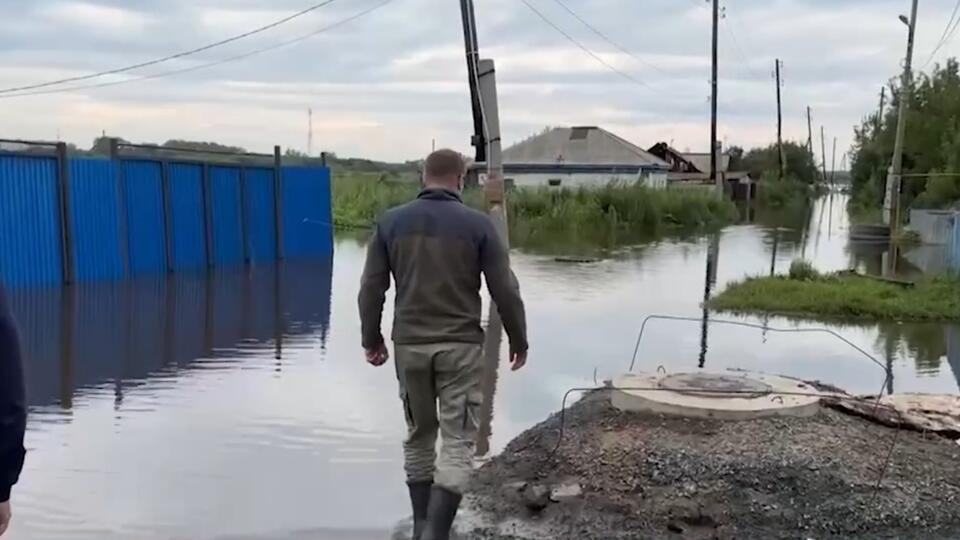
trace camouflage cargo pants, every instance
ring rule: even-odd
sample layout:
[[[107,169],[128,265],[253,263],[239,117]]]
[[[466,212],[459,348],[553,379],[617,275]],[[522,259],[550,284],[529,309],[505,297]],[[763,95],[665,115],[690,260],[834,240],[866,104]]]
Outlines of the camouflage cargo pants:
[[[420,345],[397,345],[395,349],[396,367],[409,435],[404,443],[405,467],[408,482],[433,480],[436,484],[458,493],[463,493],[467,486],[472,470],[482,396],[480,385],[482,370],[482,346],[478,344],[460,343],[440,343]],[[441,449],[438,461],[436,450],[438,430],[441,436]]]

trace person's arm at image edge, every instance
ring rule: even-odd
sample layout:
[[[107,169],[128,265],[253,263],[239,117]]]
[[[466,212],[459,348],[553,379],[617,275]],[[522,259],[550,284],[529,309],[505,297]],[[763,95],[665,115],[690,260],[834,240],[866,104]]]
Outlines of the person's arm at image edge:
[[[390,285],[390,267],[387,247],[377,227],[368,245],[366,260],[362,276],[358,302],[361,326],[362,345],[365,351],[368,362],[376,366],[381,365],[386,362],[388,355],[381,328],[383,308],[387,291]]]
[[[0,286],[0,536],[7,530],[10,518],[10,490],[18,480],[23,464],[25,452],[23,444],[26,421],[25,395],[21,349],[17,329],[4,291]]]

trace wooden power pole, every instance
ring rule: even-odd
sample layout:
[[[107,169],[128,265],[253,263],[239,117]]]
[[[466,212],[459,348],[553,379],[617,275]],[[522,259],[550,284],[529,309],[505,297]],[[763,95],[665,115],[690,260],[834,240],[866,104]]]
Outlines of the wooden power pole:
[[[891,228],[891,237],[895,236],[899,229],[900,201],[900,190],[902,171],[902,162],[906,123],[907,106],[910,100],[912,85],[912,64],[918,5],[918,0],[913,0],[910,19],[904,21],[909,26],[907,51],[902,78],[902,86],[899,98],[897,127],[893,157],[887,180],[888,213],[884,213]]]
[[[826,183],[827,181],[827,176],[825,154],[825,133],[824,126],[821,126],[821,135],[822,167],[822,172],[823,182]]]
[[[499,114],[494,61],[489,59],[480,59],[479,55],[476,25],[472,0],[461,0],[461,7],[465,39],[468,74],[474,123],[474,134],[471,142],[476,148],[477,162],[486,164],[485,196],[490,217],[504,245],[509,245],[501,147]],[[489,435],[491,431],[493,398],[496,384],[496,372],[499,364],[501,344],[503,337],[503,324],[496,306],[492,301],[489,307],[488,320],[483,347],[484,362],[482,380],[488,383],[484,387],[484,406],[481,411],[477,450],[482,451],[489,447]]]
[[[713,0],[712,5],[712,69],[711,86],[712,90],[711,99],[711,132],[710,145],[711,163],[710,167],[711,181],[716,185],[719,192],[722,195],[724,191],[723,183],[717,172],[717,115],[718,93],[718,37],[719,15],[719,0]]]
[[[833,145],[831,167],[831,174],[830,183],[832,187],[835,183],[836,163],[836,151],[837,139],[835,136],[833,140]]]
[[[815,164],[815,156],[813,147],[812,128],[811,109],[808,105],[807,109],[808,131],[808,151],[813,158]]]
[[[886,89],[884,85],[881,90],[881,94],[880,99],[878,115],[875,129],[878,134],[881,128],[882,128],[886,94],[885,93]]]
[[[776,76],[777,110],[777,120],[778,124],[777,131],[777,137],[779,160],[779,167],[780,179],[783,180],[786,175],[786,168],[782,137],[782,119],[781,96],[781,84],[780,71],[781,61],[777,58],[775,70]]]

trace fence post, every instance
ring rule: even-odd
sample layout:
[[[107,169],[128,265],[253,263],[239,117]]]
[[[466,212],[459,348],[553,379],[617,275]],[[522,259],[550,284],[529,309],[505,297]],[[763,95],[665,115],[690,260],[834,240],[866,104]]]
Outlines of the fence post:
[[[165,160],[161,160],[161,188],[163,211],[164,238],[165,260],[167,273],[172,273],[174,269],[174,260],[172,234],[172,219],[170,195],[169,161]]]
[[[119,139],[114,137],[109,139],[109,148],[110,158],[115,168],[118,203],[118,227],[119,231],[118,244],[118,248],[123,266],[124,276],[129,278],[131,275],[128,224],[126,182],[119,151]]]
[[[240,192],[240,211],[243,258],[245,264],[249,264],[251,259],[250,254],[250,249],[249,230],[247,221],[248,217],[247,201],[248,203],[246,167],[241,166],[239,170]]]
[[[327,167],[327,152],[321,152],[320,159],[321,157],[321,166],[326,167]]]
[[[208,163],[203,163],[202,168],[202,187],[204,220],[206,260],[208,269],[212,268],[214,264],[213,241],[212,213],[212,193],[210,187],[210,167]]]
[[[283,223],[282,216],[283,206],[281,201],[283,194],[281,148],[278,144],[274,148],[274,208],[275,240],[277,259],[284,260],[283,237]]]
[[[58,167],[58,183],[59,205],[61,224],[61,247],[63,282],[68,285],[76,282],[75,269],[72,214],[71,209],[71,203],[69,169],[69,164],[66,143],[58,142],[56,148]]]

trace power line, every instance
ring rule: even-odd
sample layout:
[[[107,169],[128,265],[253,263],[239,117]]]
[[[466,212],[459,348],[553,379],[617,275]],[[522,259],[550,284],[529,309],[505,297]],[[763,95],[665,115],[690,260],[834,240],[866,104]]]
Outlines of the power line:
[[[954,5],[954,9],[949,20],[946,25],[939,41],[927,60],[921,67],[921,70],[932,62],[936,55],[943,46],[952,39],[953,35],[960,24],[960,19],[957,18],[958,13],[960,13],[960,0]]]
[[[580,16],[562,0],[553,0],[572,16],[599,37],[620,51],[636,60],[642,64],[667,76],[670,76],[670,74],[653,64],[646,61],[631,51],[609,37],[604,33]]]
[[[519,0],[524,4],[545,23],[551,27],[595,60],[620,76],[632,82],[649,90],[654,91],[653,87],[614,66],[595,53],[582,43],[576,39],[553,22],[527,0]]]
[[[349,17],[340,20],[298,37],[265,47],[215,61],[194,66],[147,75],[138,78],[94,84],[74,86],[69,87],[12,94],[0,95],[0,99],[71,92],[78,90],[102,88],[156,79],[200,70],[240,60],[298,43],[362,17],[394,1],[395,0],[384,0],[378,4]]]
[[[81,76],[72,77],[16,87],[0,89],[0,94],[11,93],[48,87],[73,82],[88,80],[108,75],[119,74],[196,54],[258,34],[276,27],[307,14],[332,3],[337,0],[324,0],[324,1],[266,25],[225,39],[196,48],[155,59],[131,65]]]

